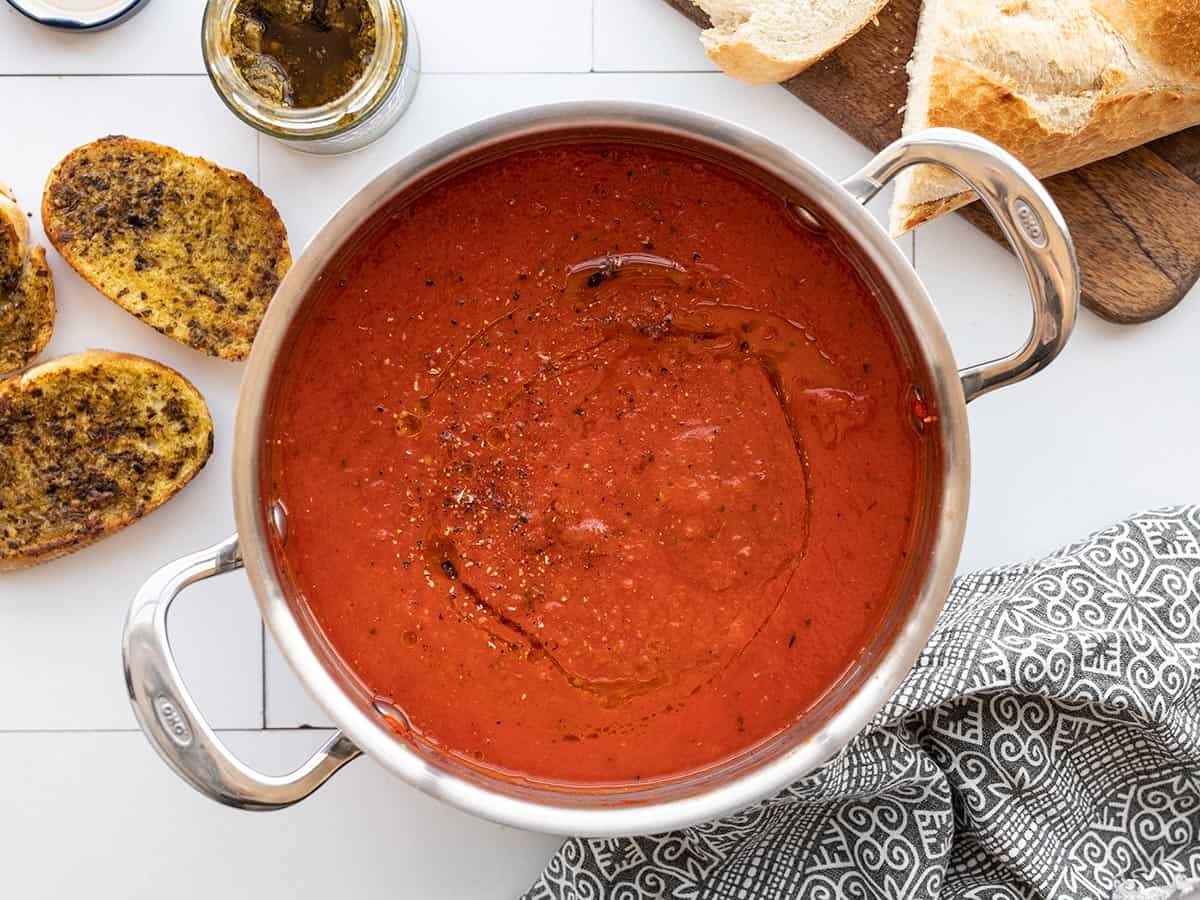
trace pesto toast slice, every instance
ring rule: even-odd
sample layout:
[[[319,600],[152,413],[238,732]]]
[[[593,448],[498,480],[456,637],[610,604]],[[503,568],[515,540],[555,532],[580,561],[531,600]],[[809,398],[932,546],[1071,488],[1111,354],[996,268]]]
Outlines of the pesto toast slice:
[[[42,220],[49,240],[69,264],[104,295],[165,335],[209,354],[232,360],[245,359],[268,304],[291,262],[285,227],[272,203],[245,175],[164,146],[122,136],[109,136],[71,151],[51,172],[42,198]]]
[[[53,279],[42,247],[34,247],[11,288],[0,288],[0,375],[23,368],[35,359],[47,345],[52,335],[56,308]]]
[[[213,444],[212,422],[205,401],[194,386],[174,370],[152,360],[127,354],[94,350],[55,359],[0,382],[0,571],[21,568],[63,556],[122,528],[163,504],[198,473],[210,456]]]
[[[19,276],[28,256],[29,228],[27,220],[20,210],[12,193],[4,183],[0,182],[0,291],[12,286]]]
[[[43,350],[51,338],[55,315],[54,282],[42,247],[30,247],[28,221],[18,206],[14,196],[4,184],[0,182],[0,375],[25,367]]]

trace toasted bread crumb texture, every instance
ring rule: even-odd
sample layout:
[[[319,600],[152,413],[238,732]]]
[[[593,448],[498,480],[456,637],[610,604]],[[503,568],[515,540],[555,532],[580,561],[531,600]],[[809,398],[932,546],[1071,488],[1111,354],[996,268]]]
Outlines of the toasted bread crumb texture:
[[[165,502],[203,467],[212,450],[212,424],[206,405],[198,391],[174,370],[140,357],[97,350],[49,362],[0,383],[0,570],[22,567],[64,555],[123,527]]]
[[[732,77],[751,83],[774,83],[793,77],[845,42],[875,17],[888,0],[695,0],[712,20],[712,27],[702,32],[701,40],[710,58]]]
[[[272,203],[246,176],[157,144],[118,136],[105,138],[71,152],[50,175],[43,199],[42,217],[47,236],[69,264],[106,296],[165,335],[215,356],[240,360],[247,355],[263,315],[291,261],[285,229]]]
[[[43,247],[34,247],[14,286],[9,290],[0,290],[0,374],[11,372],[26,366],[46,347],[52,335],[55,312],[55,298],[53,282]]]

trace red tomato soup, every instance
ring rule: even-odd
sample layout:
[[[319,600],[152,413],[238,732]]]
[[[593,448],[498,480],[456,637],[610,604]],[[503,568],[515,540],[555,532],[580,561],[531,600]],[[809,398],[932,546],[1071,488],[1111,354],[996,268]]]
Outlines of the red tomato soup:
[[[480,164],[399,205],[329,272],[301,324],[280,382],[270,432],[269,499],[280,498],[289,516],[282,561],[335,651],[372,694],[402,711],[421,740],[481,767],[543,781],[582,784],[632,783],[692,771],[750,747],[795,723],[856,661],[878,630],[905,570],[933,440],[913,422],[913,378],[873,292],[828,238],[804,228],[780,197],[730,168],[676,150],[635,144],[579,142],[528,149]]]

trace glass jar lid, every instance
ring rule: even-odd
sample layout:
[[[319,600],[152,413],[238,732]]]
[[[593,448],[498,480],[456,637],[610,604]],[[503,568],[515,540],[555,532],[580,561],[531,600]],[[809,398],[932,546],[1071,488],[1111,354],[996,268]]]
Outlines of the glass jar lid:
[[[143,8],[150,0],[7,0],[10,6],[34,21],[47,26],[68,30],[99,30],[119,24]]]

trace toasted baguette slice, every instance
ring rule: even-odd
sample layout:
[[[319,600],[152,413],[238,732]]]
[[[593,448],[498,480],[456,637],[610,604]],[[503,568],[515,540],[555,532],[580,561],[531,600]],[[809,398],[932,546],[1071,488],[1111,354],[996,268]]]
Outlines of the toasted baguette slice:
[[[193,385],[174,370],[146,358],[105,351],[88,351],[50,361],[0,383],[0,571],[20,568],[60,557],[121,529],[165,502],[197,474],[212,453],[212,422],[205,401]]]
[[[50,174],[43,197],[42,218],[47,237],[68,263],[104,295],[166,335],[212,355],[235,360],[247,356],[265,310],[291,261],[285,227],[270,200],[246,176],[161,145],[114,135],[73,150]]]
[[[0,288],[0,375],[23,368],[33,361],[47,345],[52,335],[56,309],[53,279],[42,247],[34,247],[25,263],[15,284],[11,289]]]
[[[0,182],[0,375],[25,367],[45,348],[51,338],[55,314],[55,302],[53,280],[42,247],[30,247],[28,222],[8,188]]]
[[[19,278],[28,256],[29,228],[27,219],[18,206],[14,196],[5,184],[0,183],[0,292],[7,286],[11,287]]]
[[[701,34],[701,41],[711,59],[733,78],[755,84],[782,82],[796,75],[848,40],[876,16],[889,0],[694,0],[711,18],[712,26]]]
[[[1200,4],[1193,2],[1143,2],[1139,0],[925,0],[910,70],[910,86],[904,126],[905,134],[931,126],[952,126],[974,131],[1008,149],[1040,177],[1050,176],[1121,152],[1200,122]],[[955,176],[927,165],[909,170],[899,178],[892,214],[892,231],[898,234],[973,199]]]

